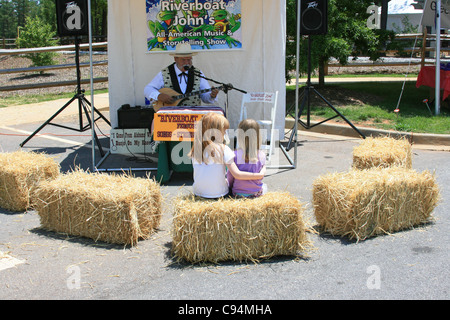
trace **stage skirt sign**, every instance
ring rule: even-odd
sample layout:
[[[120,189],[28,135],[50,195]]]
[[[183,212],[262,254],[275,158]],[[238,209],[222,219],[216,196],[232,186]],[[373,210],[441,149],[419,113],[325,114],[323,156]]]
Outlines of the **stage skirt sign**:
[[[193,141],[195,129],[198,122],[204,115],[210,112],[215,112],[223,114],[222,109],[217,107],[163,107],[155,114],[154,121],[154,128],[153,139],[156,141]]]
[[[241,11],[241,0],[146,0],[147,26],[147,47],[149,52],[174,51],[178,43],[183,42],[189,43],[194,51],[225,50],[234,50],[242,48]]]
[[[110,134],[110,150],[111,154],[125,154],[129,155],[140,154],[148,154],[152,152],[151,142],[152,142],[151,132],[147,129],[141,128],[136,128],[134,129],[111,129]]]

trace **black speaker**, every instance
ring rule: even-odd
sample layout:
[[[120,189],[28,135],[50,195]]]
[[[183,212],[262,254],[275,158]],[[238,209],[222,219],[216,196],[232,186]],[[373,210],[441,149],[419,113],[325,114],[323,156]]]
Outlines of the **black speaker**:
[[[328,33],[328,0],[300,0],[301,4],[300,31],[301,35],[322,35]]]
[[[120,106],[122,107],[118,109],[118,129],[143,128],[150,128],[154,117],[154,113],[155,113],[153,108],[141,108],[140,106],[132,107],[128,104]]]
[[[59,37],[68,36],[87,36],[89,32],[88,21],[89,23],[88,9],[87,0],[56,0],[57,30]]]

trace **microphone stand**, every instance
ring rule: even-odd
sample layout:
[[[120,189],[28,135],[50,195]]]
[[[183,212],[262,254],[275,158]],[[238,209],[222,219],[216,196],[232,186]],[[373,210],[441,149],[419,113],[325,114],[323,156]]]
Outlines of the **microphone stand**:
[[[199,77],[217,84],[219,84],[224,87],[223,91],[225,92],[226,96],[226,108],[225,113],[227,117],[228,114],[228,91],[233,89],[241,92],[245,94],[248,93],[242,89],[236,88],[231,84],[227,84],[205,77],[201,72],[197,70],[192,66],[193,67],[188,68],[188,70],[193,72],[193,73]]]

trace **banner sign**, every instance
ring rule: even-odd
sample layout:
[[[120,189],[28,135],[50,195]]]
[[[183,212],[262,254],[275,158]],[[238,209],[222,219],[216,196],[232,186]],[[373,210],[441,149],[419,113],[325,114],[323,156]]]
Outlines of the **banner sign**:
[[[248,100],[247,102],[262,102],[273,103],[274,101],[275,95],[274,93],[256,92],[252,92],[247,96]]]
[[[194,132],[196,127],[196,123],[203,117],[203,114],[188,114],[170,113],[166,114],[160,113],[156,113],[154,120],[154,141],[193,141],[194,137]]]
[[[223,50],[234,50],[242,48],[241,11],[241,0],[146,0],[147,26],[147,47],[149,52],[160,51],[173,51],[178,43],[183,42],[189,43],[194,51]]]
[[[147,129],[139,128],[141,129],[111,129],[110,134],[110,148],[111,154],[143,154],[152,152],[151,144],[152,140],[151,132]]]
[[[432,1],[428,0],[424,7],[422,19],[421,24],[423,26],[427,26],[436,27],[436,22],[435,20],[436,16],[436,8],[437,6],[436,1]],[[441,28],[446,29],[450,28],[450,3],[447,1],[441,1],[441,13],[440,17],[441,21]]]
[[[154,116],[154,130],[153,137],[155,141],[193,141],[194,137],[194,133],[198,122],[205,114],[212,112],[224,115],[220,107],[211,106],[195,107],[176,107],[162,107]]]

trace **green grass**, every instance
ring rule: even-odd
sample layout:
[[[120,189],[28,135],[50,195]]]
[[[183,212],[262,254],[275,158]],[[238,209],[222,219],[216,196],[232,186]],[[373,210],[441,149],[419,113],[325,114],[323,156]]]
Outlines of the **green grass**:
[[[354,93],[356,98],[362,93],[368,94],[363,105],[355,104],[351,104],[340,106],[334,105],[343,115],[355,125],[361,125],[373,127],[381,129],[422,133],[445,134],[450,134],[450,125],[449,110],[442,106],[440,116],[431,115],[426,105],[423,100],[429,96],[430,90],[428,87],[415,88],[415,82],[406,82],[401,101],[399,107],[400,111],[398,114],[394,112],[397,106],[402,89],[403,81],[396,82],[376,82],[344,83],[335,85],[337,91],[341,88],[346,90],[347,95]],[[311,103],[311,113],[312,119],[321,120],[335,116],[336,114],[332,109],[326,106],[315,105]],[[288,92],[295,93],[295,86],[287,87]],[[435,109],[434,104],[428,106],[434,114]],[[335,119],[345,123],[340,117]],[[324,96],[327,99],[331,98]]]
[[[75,92],[71,92],[69,93],[49,94],[37,95],[39,94],[27,95],[20,95],[0,98],[0,108],[8,107],[12,106],[30,104],[61,99],[69,99],[74,96]],[[95,90],[95,94],[105,93],[109,91],[106,88],[101,90]],[[85,92],[86,97],[90,96],[90,91]]]
[[[355,97],[362,93],[370,94],[363,105],[355,104],[350,104],[343,106],[335,106],[344,116],[354,124],[366,125],[381,129],[421,133],[450,134],[450,110],[441,106],[441,114],[437,116],[431,115],[423,100],[429,96],[430,88],[426,87],[416,88],[414,82],[406,82],[399,107],[400,111],[397,115],[394,111],[397,105],[404,82],[400,79],[396,82],[376,82],[344,83],[334,86],[338,88],[346,89],[349,94],[355,93]],[[62,94],[32,95],[15,96],[6,98],[0,98],[0,107],[7,107],[17,105],[30,104],[58,99],[70,99],[74,93],[66,93]],[[337,115],[331,108],[312,105],[311,115],[314,120],[326,119]],[[287,95],[295,93],[295,86],[287,86]],[[108,89],[96,91],[96,94],[108,92]],[[430,109],[434,113],[434,104],[429,104]],[[336,120],[344,121],[337,116]],[[87,91],[86,96],[91,95]],[[330,97],[325,96],[328,100]]]

